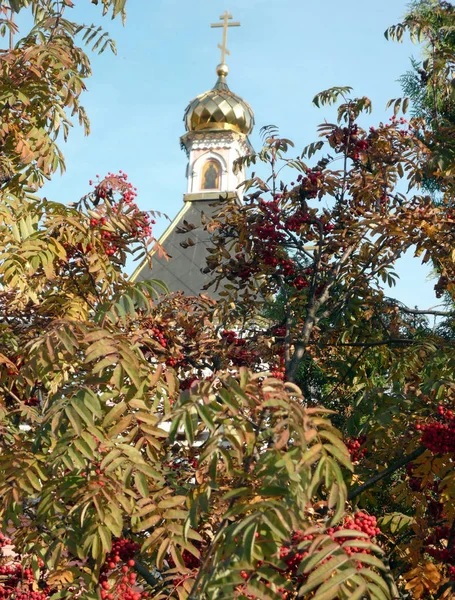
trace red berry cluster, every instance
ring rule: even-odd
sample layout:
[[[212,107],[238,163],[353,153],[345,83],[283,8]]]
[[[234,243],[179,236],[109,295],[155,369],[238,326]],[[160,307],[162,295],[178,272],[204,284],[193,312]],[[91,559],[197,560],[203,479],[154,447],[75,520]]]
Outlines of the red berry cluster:
[[[425,541],[425,549],[428,554],[437,560],[448,564],[455,565],[455,544],[448,542],[451,538],[450,529],[448,526],[443,526],[439,527],[436,527],[433,532]]]
[[[14,597],[17,600],[45,600],[49,597],[47,592],[42,591],[25,590],[27,591],[16,591]]]
[[[307,534],[303,531],[299,530],[293,534],[289,543],[280,547],[279,552],[279,556],[286,566],[285,571],[290,579],[297,577],[297,583],[302,584],[306,576],[300,575],[297,576],[297,572],[303,559],[308,556],[308,552],[305,548],[305,544],[302,549],[302,543],[306,541],[312,541],[319,535],[315,533]],[[330,536],[332,540],[340,545],[347,541],[355,540],[356,538],[351,536],[347,537],[334,537],[334,533],[344,530],[352,530],[361,532],[367,534],[369,538],[373,538],[381,532],[377,525],[376,518],[362,511],[359,511],[351,517],[346,517],[342,525],[335,527],[329,528],[326,533]],[[357,553],[369,554],[371,552],[367,549],[353,546],[345,546],[344,551],[349,555]],[[363,565],[359,562],[359,568]],[[365,538],[357,538],[363,540]]]
[[[260,212],[252,228],[252,232],[256,240],[256,250],[261,257],[265,265],[275,268],[279,265],[281,257],[278,256],[278,245],[285,241],[285,236],[281,230],[280,209],[277,197],[273,201],[260,200],[259,205]],[[259,265],[255,265],[255,272],[259,271]]]
[[[434,287],[436,298],[441,298],[446,290],[449,283],[449,279],[446,275],[441,275],[438,280]]]
[[[444,506],[443,502],[437,499],[432,498],[428,495],[426,495],[427,507],[428,513],[430,517],[433,522],[440,522],[443,517],[444,513]]]
[[[301,198],[309,199],[313,199],[317,197],[319,192],[322,188],[324,177],[323,173],[319,170],[315,170],[307,169],[306,173],[306,177],[299,175],[296,180],[300,183],[299,193]]]
[[[140,600],[148,598],[149,594],[136,587],[136,574],[133,570],[135,566],[135,562],[134,557],[140,549],[140,545],[126,539],[119,538],[114,541],[111,551],[107,556],[101,572],[99,581],[101,589],[99,594],[103,600]],[[121,574],[120,579],[113,584],[108,580],[107,572],[119,570]]]
[[[105,566],[107,565],[110,569],[115,568],[116,564],[122,561],[132,560],[137,553],[140,549],[140,545],[132,541],[121,538],[114,540],[111,551],[106,557]]]
[[[258,361],[258,353],[252,348],[247,339],[239,338],[237,332],[230,330],[223,330],[221,333],[222,340],[227,343],[229,347],[227,357],[235,366],[251,366]]]
[[[180,388],[181,390],[185,390],[190,389],[194,382],[198,381],[198,378],[194,376],[192,376],[180,382]]]
[[[397,118],[396,114],[389,118],[390,124],[385,125],[386,128],[395,127],[398,125],[407,125],[408,121],[403,117]],[[406,129],[398,129],[398,132],[402,135],[407,136],[411,133],[409,127]]]
[[[289,575],[295,575],[302,560],[308,555],[308,551],[301,551],[297,549],[297,546],[304,541],[309,540],[313,540],[315,536],[312,534],[305,535],[303,531],[298,530],[292,535],[290,544],[280,547],[279,552],[279,558],[286,564]]]
[[[238,335],[235,331],[229,330],[223,330],[221,334],[223,339],[229,344],[231,344],[235,343],[238,337]]]
[[[275,195],[271,201],[259,200],[258,209],[251,224],[254,242],[254,257],[248,260],[242,252],[237,253],[229,266],[231,276],[247,279],[265,268],[273,276],[280,276],[285,278],[288,285],[298,290],[308,288],[310,284],[310,277],[313,273],[312,269],[301,269],[300,265],[287,254],[286,247],[289,243],[292,248],[295,243],[292,233],[305,234],[305,239],[312,240],[335,229],[335,225],[330,222],[331,216],[329,212],[325,211],[318,216],[307,210],[305,199],[316,197],[323,181],[323,172],[315,170],[308,170],[306,178],[301,175],[296,179],[300,182],[299,191],[299,199],[305,206],[289,211],[279,205],[285,195],[280,193]],[[291,191],[290,197],[295,193]]]
[[[109,213],[104,205],[100,205],[100,201],[108,200],[114,215],[122,212],[125,204],[128,208],[126,213],[130,221],[130,230],[128,238],[135,240],[144,240],[152,235],[151,225],[155,223],[149,216],[140,210],[133,200],[137,197],[137,191],[128,180],[128,175],[120,170],[118,174],[109,173],[105,179],[95,184],[91,180],[89,183],[95,187],[93,195],[95,206],[101,206],[98,210],[99,216],[90,218],[90,228],[99,230],[107,256],[113,256],[120,249],[120,239],[125,239],[125,232],[112,231],[112,222],[109,218]],[[114,200],[116,192],[120,194],[120,200],[117,204]]]
[[[351,154],[351,158],[355,161],[359,160],[361,156],[361,153],[366,151],[368,148],[369,144],[367,140],[366,139],[362,139],[355,142],[353,150]]]
[[[2,582],[0,585],[0,600],[12,600],[13,598],[17,600],[45,600],[49,597],[50,591],[48,588],[41,591],[34,591],[31,585],[35,580],[33,570],[29,568],[24,568],[19,562],[10,562],[0,566],[0,578]],[[2,535],[2,542],[7,542],[1,545],[9,545],[10,540]],[[44,563],[39,559],[39,566],[43,567]]]
[[[10,576],[11,579],[17,579],[16,583],[21,578],[22,572],[22,565],[16,561],[12,563],[6,564],[0,566],[0,575],[5,575]]]
[[[285,227],[290,231],[299,232],[303,225],[309,221],[309,217],[308,213],[301,210],[297,210],[294,214],[287,218],[285,222]]]
[[[362,132],[356,123],[352,123],[345,127],[334,127],[330,133],[326,136],[329,143],[337,152],[345,153],[353,160],[359,160],[361,153],[365,153],[369,146],[369,139],[361,136]]]
[[[285,368],[286,367],[282,366],[276,369],[271,372],[272,377],[274,377],[277,379],[284,380],[286,376],[285,369]]]
[[[455,420],[453,411],[441,406],[437,409],[439,417],[445,422],[434,421],[427,424],[417,424],[415,429],[422,432],[421,439],[421,443],[435,454],[451,454],[455,453]]]
[[[32,396],[28,398],[27,397],[24,401],[24,404],[28,406],[39,406],[40,404],[39,398],[36,396]]]
[[[12,563],[0,566],[0,574],[12,575],[16,577],[20,577],[24,580],[28,582],[33,581],[34,577],[33,570],[29,568],[24,569],[20,563]]]
[[[276,326],[272,328],[272,333],[275,338],[284,338],[286,334],[286,327],[284,326]]]
[[[90,470],[85,471],[81,471],[80,475],[87,478],[91,484],[103,487],[106,485],[106,482],[101,479],[100,477],[96,477],[104,474],[100,467],[100,462],[94,461],[88,464],[88,469]]]
[[[421,479],[415,477],[411,477],[408,482],[409,486],[412,491],[418,492],[422,490],[422,484]]]
[[[335,530],[339,530],[343,528],[357,531],[365,533],[371,538],[372,538],[381,533],[380,529],[377,526],[377,521],[375,516],[366,513],[362,511],[358,511],[353,517],[348,517],[344,519],[343,527],[336,528]],[[369,553],[369,550],[352,547],[345,549],[348,554],[354,553]],[[339,538],[341,543],[352,538]]]
[[[368,449],[364,445],[366,441],[366,435],[361,436],[348,438],[345,443],[348,450],[350,454],[352,462],[358,462],[363,459],[368,452]]]
[[[260,359],[258,353],[252,348],[247,346],[247,340],[243,339],[237,339],[234,346],[230,351],[226,357],[231,361],[233,365],[240,367],[241,366],[248,366],[252,367]]]
[[[291,283],[292,286],[298,290],[301,290],[305,288],[309,287],[309,283],[305,278],[300,275],[298,275]]]
[[[232,260],[230,266],[230,272],[228,276],[232,279],[239,278],[242,280],[247,280],[258,271],[257,267],[254,263],[250,261],[241,253],[237,253],[235,256],[235,260]]]
[[[150,329],[151,336],[152,335],[165,349],[167,346],[168,342],[166,337],[164,333],[160,327],[156,326],[155,326]]]
[[[298,570],[302,561],[307,557],[309,553],[305,548],[306,544],[301,547],[304,542],[311,542],[320,535],[317,533],[305,534],[305,531],[297,530],[292,536],[289,542],[279,548],[279,559],[285,564],[284,568],[279,569],[296,588],[303,584],[308,576],[307,574],[298,574]],[[356,537],[334,537],[334,534],[339,531],[347,529],[366,533],[371,539],[381,532],[377,527],[376,518],[361,511],[354,515],[345,519],[343,525],[333,528],[329,528],[327,532],[335,542],[341,545],[346,541],[352,541]],[[347,546],[343,549],[349,554],[360,553],[367,554],[371,551],[367,549]],[[283,599],[294,597],[294,593],[280,587],[277,591]],[[246,585],[240,585],[235,590],[243,597],[251,598],[248,594]],[[250,571],[242,570],[239,575],[247,582],[254,575],[254,571]],[[362,567],[361,562],[358,562],[358,568]],[[327,558],[322,562],[327,562]],[[257,566],[261,565],[260,561]]]
[[[257,223],[254,228],[254,232],[259,240],[269,242],[280,242],[284,241],[284,237],[282,233],[277,230],[276,226],[278,223],[278,217],[271,222],[264,218]],[[268,208],[275,203],[267,203],[267,208]]]
[[[166,359],[166,365],[170,367],[182,366],[186,364],[186,361],[184,360],[184,356],[182,353],[178,353],[177,356],[172,356]]]

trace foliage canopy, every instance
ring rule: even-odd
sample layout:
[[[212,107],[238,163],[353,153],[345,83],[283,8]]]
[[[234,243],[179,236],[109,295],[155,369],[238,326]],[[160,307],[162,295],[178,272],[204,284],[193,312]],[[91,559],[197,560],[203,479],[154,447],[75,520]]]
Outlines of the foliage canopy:
[[[239,160],[248,165],[265,160],[271,177],[247,181],[244,205],[223,201],[216,219],[208,224],[214,235],[206,270],[213,273],[213,286],[224,285],[220,301],[168,293],[158,281],[132,283],[123,272],[128,255],[141,258],[161,249],[151,234],[155,215],[138,210],[133,186],[123,172],[95,180],[91,191],[74,207],[39,198],[36,191],[64,162],[56,142],[68,132],[71,113],[89,127],[80,100],[91,67],[85,50],[76,44],[76,35],[96,51],[112,44],[100,28],[82,26],[65,19],[73,1],[12,0],[1,3],[3,33],[16,32],[12,14],[31,7],[35,25],[29,34],[0,53],[3,101],[1,107],[0,316],[0,598],[42,600],[47,598],[216,600],[226,598],[276,600],[434,599],[455,597],[454,326],[452,304],[441,310],[408,308],[387,296],[397,259],[408,250],[437,270],[436,297],[455,296],[453,122],[438,115],[401,117],[409,101],[394,98],[392,119],[366,130],[359,125],[360,114],[371,112],[371,102],[345,86],[324,91],[313,100],[317,106],[338,105],[338,122],[321,124],[319,140],[308,145],[297,158],[287,158],[294,145],[273,127],[263,128],[263,150]],[[418,10],[387,33],[399,39],[406,32],[431,45],[432,33],[454,22],[451,4],[439,2],[443,25]],[[448,87],[454,56],[449,45],[438,56],[438,94]],[[436,182],[443,201],[437,206],[420,189],[429,176]],[[102,12],[123,16],[125,0],[102,0]],[[407,195],[396,190],[403,178],[409,183]],[[441,318],[433,328],[428,317]]]

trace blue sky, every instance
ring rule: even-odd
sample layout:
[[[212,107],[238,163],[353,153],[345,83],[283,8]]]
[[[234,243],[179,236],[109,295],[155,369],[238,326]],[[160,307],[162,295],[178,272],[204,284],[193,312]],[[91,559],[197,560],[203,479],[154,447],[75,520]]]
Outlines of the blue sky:
[[[219,60],[218,44],[222,30],[209,27],[227,8],[242,27],[229,30],[229,86],[250,103],[255,113],[256,127],[251,139],[254,146],[260,147],[258,132],[261,126],[274,123],[282,134],[295,142],[296,152],[317,138],[317,124],[334,116],[311,105],[312,98],[318,92],[334,85],[351,85],[356,95],[368,95],[373,101],[372,124],[389,117],[384,111],[387,100],[402,95],[397,78],[409,68],[409,56],[418,54],[420,49],[407,42],[400,44],[386,41],[383,34],[388,26],[399,21],[408,6],[405,0],[328,0],[317,2],[306,0],[229,0],[229,5],[223,0],[128,0],[128,15],[125,27],[119,22],[100,18],[100,9],[80,0],[73,16],[79,21],[101,23],[117,41],[118,56],[108,53],[93,57],[93,73],[84,102],[91,120],[92,132],[88,139],[75,127],[64,149],[68,171],[62,176],[57,175],[44,191],[47,197],[64,202],[75,201],[87,191],[89,179],[109,171],[125,170],[139,191],[138,203],[141,208],[159,210],[173,217],[181,207],[186,184],[185,177],[186,158],[178,139],[184,132],[182,119],[185,107],[192,98],[212,87],[216,79],[215,68]],[[418,267],[415,259],[407,256],[400,264],[401,281],[393,294],[408,304],[427,308],[436,303],[432,290],[434,283],[426,281],[427,270]],[[155,235],[159,235],[166,225],[164,220],[155,227]]]

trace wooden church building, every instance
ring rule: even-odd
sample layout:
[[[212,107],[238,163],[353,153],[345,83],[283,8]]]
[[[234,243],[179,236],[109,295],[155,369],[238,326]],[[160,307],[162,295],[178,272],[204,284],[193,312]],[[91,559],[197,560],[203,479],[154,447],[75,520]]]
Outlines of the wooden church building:
[[[238,186],[247,178],[244,170],[234,174],[233,167],[235,160],[253,151],[248,137],[254,127],[254,115],[252,109],[245,101],[230,90],[227,83],[228,69],[224,57],[229,53],[226,47],[228,27],[241,25],[231,22],[232,17],[227,11],[221,16],[222,22],[211,26],[223,28],[223,43],[218,45],[221,50],[221,63],[216,67],[217,80],[213,88],[198,96],[188,104],[184,114],[185,133],[181,138],[181,143],[187,155],[187,189],[183,196],[182,208],[159,240],[169,258],[154,255],[152,269],[145,262],[138,267],[131,279],[138,281],[154,278],[163,281],[171,292],[182,291],[188,295],[199,295],[212,277],[201,272],[206,265],[205,259],[210,241],[209,235],[201,225],[201,213],[208,219],[220,208],[212,206],[221,198],[235,198],[242,202],[242,191]],[[177,232],[184,227],[184,221],[197,226],[189,234],[183,235]],[[194,245],[184,248],[180,245],[190,237]]]

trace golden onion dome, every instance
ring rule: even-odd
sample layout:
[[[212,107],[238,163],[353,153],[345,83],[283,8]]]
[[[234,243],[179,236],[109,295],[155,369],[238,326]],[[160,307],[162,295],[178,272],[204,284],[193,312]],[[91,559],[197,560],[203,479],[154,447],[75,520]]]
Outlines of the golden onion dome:
[[[213,89],[198,96],[190,102],[185,111],[184,120],[187,131],[214,130],[230,130],[247,134],[252,131],[254,124],[254,114],[250,106],[243,99],[231,92],[226,82],[226,77],[228,73],[228,68],[226,64],[220,64],[217,68],[218,79]]]

